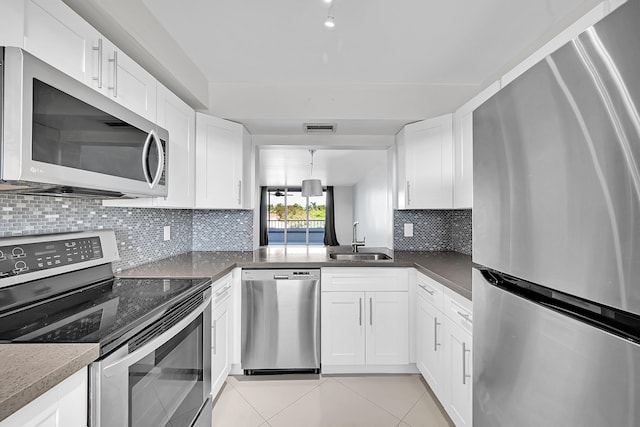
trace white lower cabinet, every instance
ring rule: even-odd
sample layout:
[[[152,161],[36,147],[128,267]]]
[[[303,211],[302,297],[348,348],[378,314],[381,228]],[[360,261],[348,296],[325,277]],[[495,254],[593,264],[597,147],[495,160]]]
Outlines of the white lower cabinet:
[[[321,317],[321,359],[323,373],[352,372],[406,372],[409,365],[409,327],[408,274],[407,269],[381,268],[327,268],[322,270]]]
[[[443,400],[444,392],[442,383],[444,375],[444,349],[442,345],[443,337],[443,319],[444,315],[423,297],[418,296],[416,316],[417,322],[416,328],[417,336],[417,367],[433,391],[440,400]]]
[[[472,426],[472,306],[470,301],[420,273],[417,273],[416,333],[417,367],[456,426]]]
[[[446,365],[444,382],[445,387],[444,402],[446,410],[456,426],[472,426],[472,420],[472,335],[451,322],[445,322],[444,337],[444,341],[446,345],[445,352],[445,357]]]
[[[0,427],[87,427],[88,388],[88,373],[87,368],[83,368],[37,398],[7,418],[0,422]]]
[[[365,335],[363,323],[365,315],[363,311],[363,300],[365,296],[363,292],[323,292],[321,296],[321,354],[322,365],[363,365],[365,361]]]
[[[212,304],[211,333],[212,357],[211,376],[212,396],[216,396],[221,389],[231,369],[232,334],[233,316],[233,285],[232,274],[230,273],[214,283],[212,289]]]

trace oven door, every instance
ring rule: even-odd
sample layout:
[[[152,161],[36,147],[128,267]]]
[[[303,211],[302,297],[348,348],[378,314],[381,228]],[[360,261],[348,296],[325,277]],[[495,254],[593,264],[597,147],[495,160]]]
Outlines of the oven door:
[[[211,425],[211,359],[210,355],[211,343],[210,325],[211,321],[211,298],[209,289],[205,294],[205,302],[165,332],[138,347],[137,338],[150,335],[153,325],[138,334],[125,345],[104,359],[91,364],[91,391],[90,414],[91,427],[147,427]]]

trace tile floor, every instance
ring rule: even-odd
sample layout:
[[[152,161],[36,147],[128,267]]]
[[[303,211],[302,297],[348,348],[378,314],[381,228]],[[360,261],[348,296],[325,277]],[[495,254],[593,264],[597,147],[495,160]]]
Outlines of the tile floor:
[[[213,427],[359,427],[395,426],[408,427],[451,427],[450,423],[441,411],[419,375],[337,376],[322,377],[309,375],[289,376],[237,377],[230,376],[213,409]]]

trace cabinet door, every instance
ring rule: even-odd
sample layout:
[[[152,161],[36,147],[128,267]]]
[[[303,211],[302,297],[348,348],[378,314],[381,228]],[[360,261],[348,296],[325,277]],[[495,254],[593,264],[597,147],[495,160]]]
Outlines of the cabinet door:
[[[103,54],[107,60],[103,60],[103,73],[106,78],[106,95],[120,104],[138,114],[153,122],[156,122],[157,94],[157,82],[155,78],[105,38],[103,45]]]
[[[443,340],[444,336],[443,327],[444,315],[431,304],[423,298],[417,297],[417,323],[416,327],[417,337],[417,366],[430,387],[442,402],[444,393],[442,382],[444,373],[444,353]]]
[[[406,177],[404,184],[405,188],[405,195],[404,208],[409,209],[445,209],[452,208],[453,164],[453,157],[452,114],[443,116],[408,125],[405,128],[405,155],[403,159]]]
[[[472,208],[473,178],[473,111],[500,90],[500,82],[496,81],[473,98],[457,110],[453,117],[454,135],[454,200],[453,204],[455,209]]]
[[[194,208],[195,199],[195,111],[174,94],[162,85],[158,84],[157,121],[158,125],[169,131],[168,197],[164,198],[155,198],[154,206],[182,208]]]
[[[216,395],[221,388],[230,370],[230,333],[229,329],[231,320],[228,301],[213,310],[212,315],[212,365],[211,369],[212,379],[212,395]]]
[[[322,292],[321,299],[321,359],[323,365],[365,365],[365,332],[364,328],[365,318],[365,294],[361,292]]]
[[[243,125],[199,113],[196,116],[196,204],[197,208],[236,209],[243,208]]]
[[[88,368],[83,368],[14,413],[0,422],[0,427],[86,427],[87,423],[88,391]]]
[[[445,323],[445,376],[444,383],[446,388],[445,392],[444,407],[456,426],[472,426],[472,339],[470,334],[447,319]]]
[[[100,77],[99,71],[98,44],[101,37],[97,31],[65,4],[61,1],[39,0],[27,0],[25,4],[24,48],[35,56],[76,79],[88,85],[93,85]]]
[[[370,365],[383,365],[387,364],[398,365],[409,363],[409,347],[408,332],[409,328],[408,299],[408,292],[366,292],[366,363]]]

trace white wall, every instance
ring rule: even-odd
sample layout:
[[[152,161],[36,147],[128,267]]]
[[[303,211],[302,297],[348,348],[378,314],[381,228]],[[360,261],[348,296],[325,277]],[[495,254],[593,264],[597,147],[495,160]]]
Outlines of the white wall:
[[[352,238],[353,210],[353,186],[336,186],[334,189],[334,207],[335,211],[336,233],[338,241],[341,245],[350,245]]]
[[[389,175],[386,164],[374,169],[362,180],[354,186],[353,211],[354,221],[359,221],[358,232],[358,240],[366,236],[366,247],[384,247],[393,248],[393,234],[391,197],[391,184],[388,179]]]

